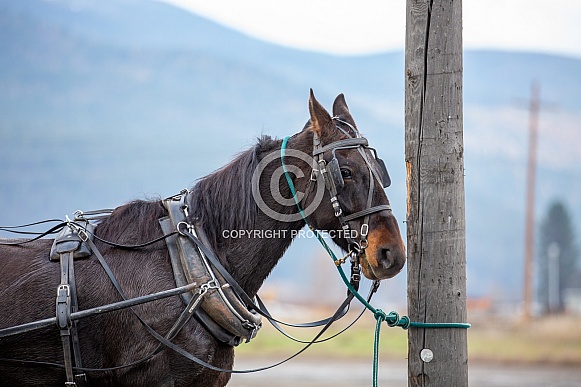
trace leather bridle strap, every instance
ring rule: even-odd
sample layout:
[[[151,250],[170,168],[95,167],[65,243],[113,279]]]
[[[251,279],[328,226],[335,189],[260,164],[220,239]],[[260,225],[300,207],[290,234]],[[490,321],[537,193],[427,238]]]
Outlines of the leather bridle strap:
[[[338,332],[324,339],[315,341],[312,343],[319,343],[331,340],[346,331],[357,322],[367,308],[364,307],[359,314],[353,321]],[[276,322],[269,319],[272,325],[282,334],[293,341],[304,344],[310,343],[310,341],[301,340],[292,336],[282,329]],[[354,296],[351,292],[348,292],[348,296],[337,310],[338,311],[342,309],[348,310],[351,302]],[[370,301],[375,293],[377,292],[379,285],[379,281],[374,281],[373,285],[370,289],[367,299]],[[306,324],[282,324],[288,326],[301,328],[306,327]],[[259,306],[266,311],[266,307],[257,295],[257,301]],[[329,319],[325,319],[315,323],[325,323]],[[325,324],[320,324],[318,325],[312,325],[312,327],[324,325]],[[337,320],[342,317],[344,316],[338,316]]]
[[[56,233],[63,229],[68,223],[63,221],[57,220],[49,220],[48,222],[54,222],[56,221],[61,222],[55,226],[54,226],[45,232],[39,234],[35,237],[30,239],[22,240],[15,240],[17,241],[12,240],[7,242],[0,241],[0,245],[8,245],[17,246],[22,245],[33,242],[42,238],[48,235]],[[11,230],[7,227],[0,227],[0,231],[5,231],[22,234],[33,234],[28,232],[20,232]],[[18,227],[28,227],[26,225]],[[42,222],[38,222],[37,224],[44,223]]]
[[[386,210],[391,210],[391,206],[389,205],[379,205],[377,206],[371,207],[353,214],[348,215],[343,218],[346,222],[377,212],[380,212]]]
[[[74,254],[80,244],[80,239],[76,238],[64,238],[60,241],[57,237],[57,249],[60,261],[60,283],[57,289],[56,306],[56,320],[61,338],[66,377],[67,380],[65,385],[74,386],[78,385],[82,387],[86,385],[86,374],[75,374],[73,370],[73,364],[81,368],[82,366],[80,347],[76,321],[72,320],[71,314],[78,311],[78,305],[76,285],[74,270]]]
[[[347,241],[351,247],[358,249],[365,248],[364,244],[366,235],[362,235],[359,243],[353,240],[350,235],[348,222],[361,217],[365,217],[363,224],[368,226],[369,220],[369,215],[378,212],[391,209],[390,205],[385,205],[371,206],[373,191],[375,184],[375,180],[380,181],[362,147],[368,146],[368,140],[362,137],[339,140],[321,147],[321,141],[317,133],[313,133],[313,155],[316,159],[319,170],[324,178],[325,185],[328,189],[335,214],[339,221],[345,233]],[[345,215],[339,202],[337,188],[333,179],[328,170],[328,166],[323,157],[323,152],[343,148],[357,148],[369,170],[369,189],[366,204],[366,209],[349,215]],[[362,226],[362,230],[369,228]]]
[[[317,148],[313,150],[313,156],[321,154],[329,150],[332,150],[338,148],[356,147],[363,146],[368,146],[368,142],[366,138],[361,137],[359,138],[352,138],[340,140],[334,142]]]

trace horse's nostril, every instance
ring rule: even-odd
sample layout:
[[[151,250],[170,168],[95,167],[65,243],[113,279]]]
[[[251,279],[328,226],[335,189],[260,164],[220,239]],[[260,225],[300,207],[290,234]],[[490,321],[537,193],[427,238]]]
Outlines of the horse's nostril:
[[[387,248],[380,248],[377,252],[377,261],[379,265],[387,269],[391,268],[394,264],[394,261],[392,255],[391,249]]]

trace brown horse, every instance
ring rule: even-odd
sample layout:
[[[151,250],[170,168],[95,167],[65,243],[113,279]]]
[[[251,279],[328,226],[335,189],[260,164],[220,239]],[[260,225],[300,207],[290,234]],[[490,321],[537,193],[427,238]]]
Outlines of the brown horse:
[[[377,172],[378,168],[372,152],[364,143],[342,95],[337,96],[333,106],[333,118],[316,100],[311,92],[309,103],[310,119],[304,129],[289,139],[284,162],[291,174],[309,225],[327,232],[344,251],[358,249],[363,275],[372,280],[388,279],[400,272],[406,260],[402,238]],[[264,136],[254,146],[217,171],[199,180],[188,195],[189,219],[202,225],[208,240],[209,248],[248,295],[254,296],[305,223],[291,197],[291,191],[281,172],[281,141]],[[128,309],[83,318],[77,322],[83,367],[90,369],[110,368],[135,362],[153,353],[147,361],[128,367],[104,371],[86,371],[89,384],[100,386],[225,386],[231,374],[205,368],[166,348],[155,352],[159,344]],[[131,249],[112,246],[101,241],[105,240],[124,245],[138,245],[164,236],[158,221],[168,213],[160,201],[136,201],[116,208],[112,214],[97,224],[95,244],[103,255],[127,297],[135,297],[177,287],[164,240],[143,247]],[[52,240],[41,239],[30,243],[16,246],[0,246],[0,329],[52,317],[55,312],[55,290],[59,282],[59,264],[48,260]],[[0,386],[29,385],[55,386],[65,384],[62,343],[56,325],[0,339]],[[74,261],[79,310],[85,310],[119,301],[119,295],[94,255]],[[195,319],[190,319],[172,342],[216,368],[232,369],[234,348],[219,341]],[[142,304],[132,309],[151,327],[164,336],[184,310],[184,304],[178,296]],[[326,180],[312,177],[323,172],[323,165],[330,166]],[[345,230],[345,224],[357,233],[346,235],[332,230]],[[293,157],[289,151],[296,151],[312,159]],[[319,164],[312,163],[316,152]],[[253,193],[253,183],[259,189]]]

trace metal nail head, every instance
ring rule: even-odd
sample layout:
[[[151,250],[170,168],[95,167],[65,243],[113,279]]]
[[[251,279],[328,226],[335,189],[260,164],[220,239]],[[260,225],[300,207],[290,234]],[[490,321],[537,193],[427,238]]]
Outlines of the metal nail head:
[[[422,350],[420,353],[421,360],[427,363],[431,362],[432,361],[434,356],[432,351],[430,349],[424,348],[426,349],[422,349]]]

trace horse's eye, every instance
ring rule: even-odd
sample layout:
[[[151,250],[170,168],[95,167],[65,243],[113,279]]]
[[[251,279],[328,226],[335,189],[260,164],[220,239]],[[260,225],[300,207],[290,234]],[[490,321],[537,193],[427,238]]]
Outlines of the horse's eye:
[[[344,180],[345,179],[350,179],[352,178],[352,174],[350,170],[345,168],[342,168],[341,170],[341,174]]]

